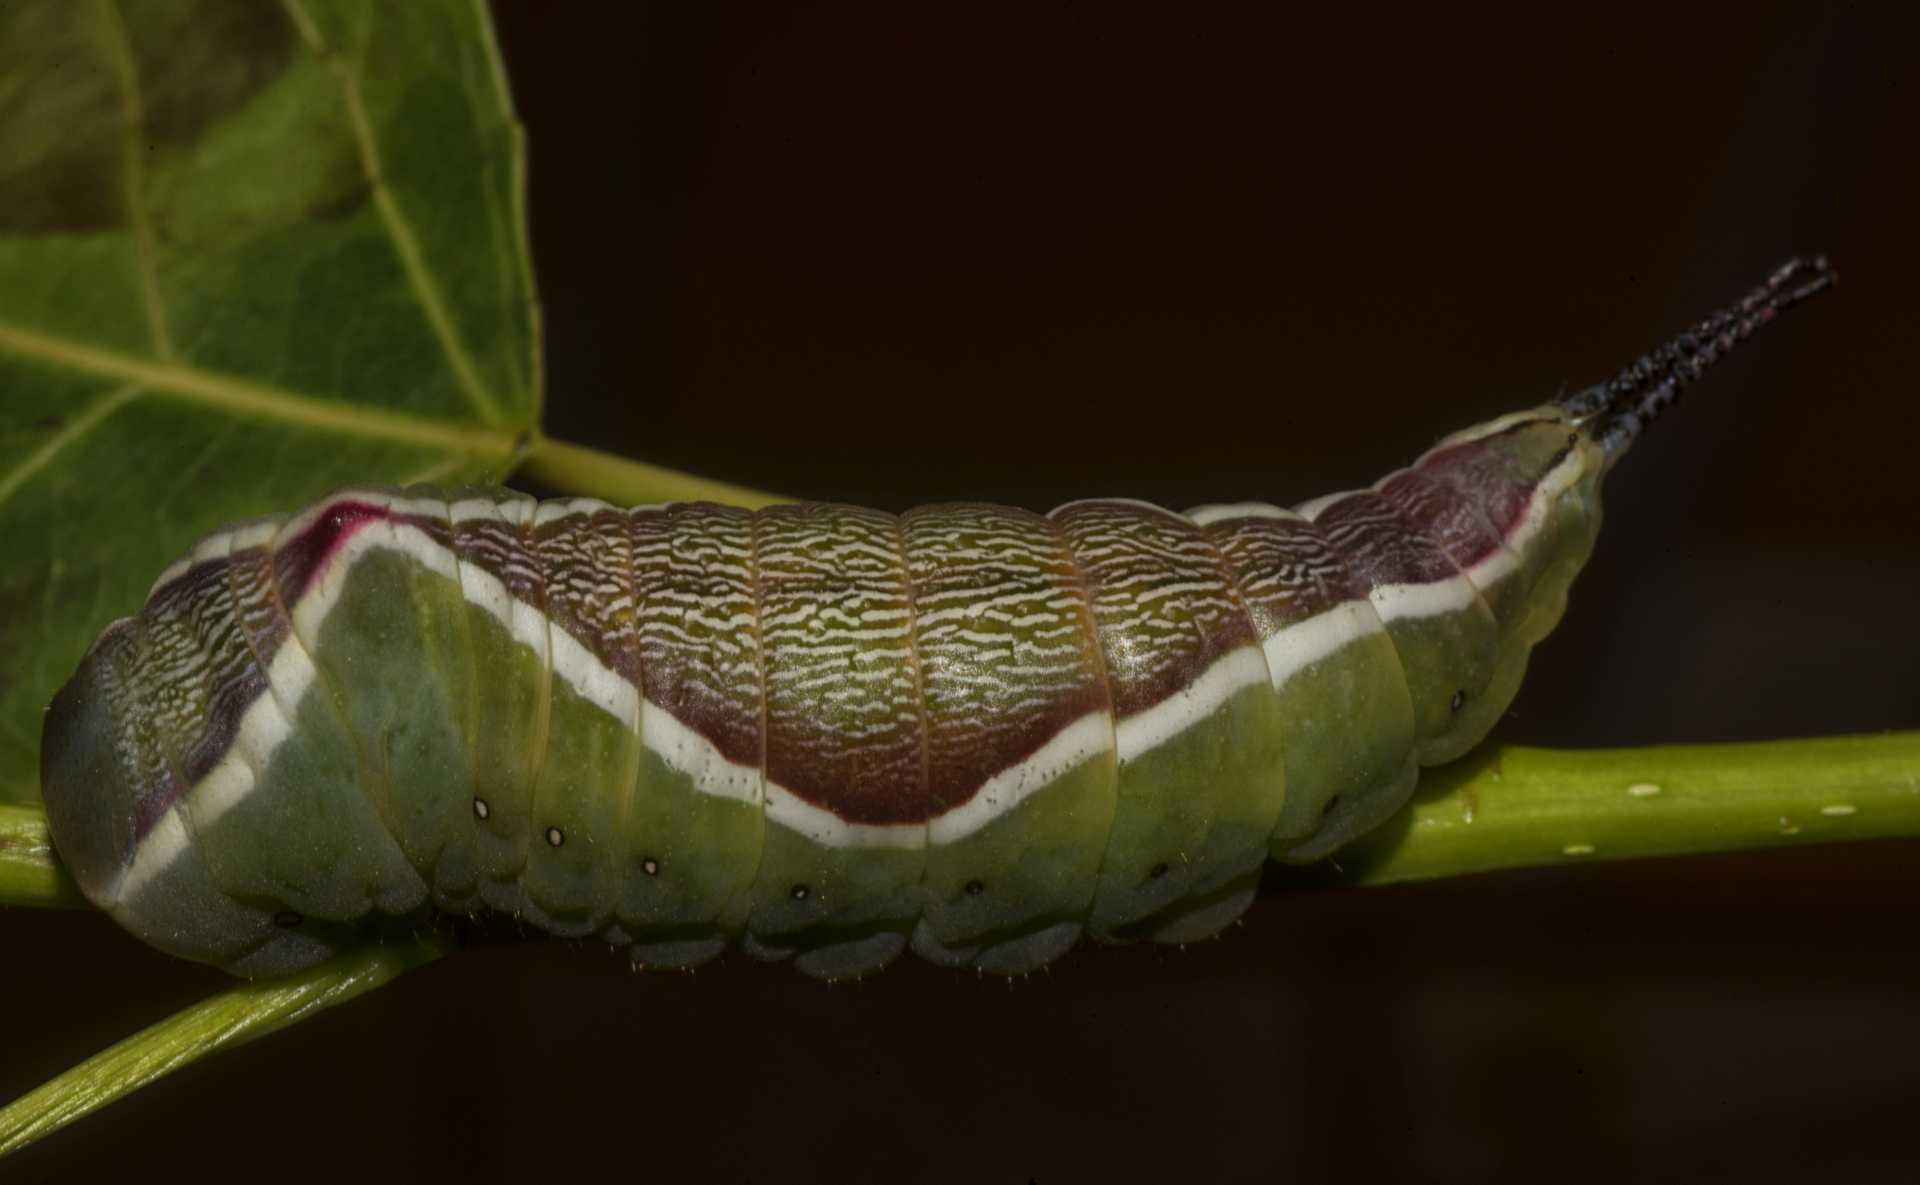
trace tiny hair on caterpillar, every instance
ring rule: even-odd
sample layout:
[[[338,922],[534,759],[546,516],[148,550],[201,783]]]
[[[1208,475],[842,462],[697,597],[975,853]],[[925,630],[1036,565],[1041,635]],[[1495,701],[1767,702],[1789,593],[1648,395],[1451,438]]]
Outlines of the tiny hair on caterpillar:
[[[1596,385],[1458,432],[1374,485],[1283,507],[1249,502],[1175,512],[1123,498],[1070,502],[1046,514],[976,502],[920,506],[897,515],[830,503],[779,504],[755,512],[701,502],[620,509],[588,498],[537,501],[504,489],[346,489],[299,513],[249,520],[211,534],[160,575],[140,612],[106,627],[47,711],[40,750],[43,793],[55,847],[89,900],[153,947],[253,978],[321,962],[384,926],[423,924],[436,915],[507,915],[551,936],[603,938],[646,966],[693,967],[733,945],[831,980],[875,971],[909,948],[933,962],[1013,975],[1045,965],[1079,940],[1186,942],[1215,933],[1248,907],[1265,861],[1313,862],[1380,824],[1406,804],[1422,768],[1453,761],[1484,738],[1516,695],[1532,647],[1554,629],[1599,530],[1601,480],[1680,391],[1772,317],[1834,283],[1825,259],[1791,260],[1759,287]]]

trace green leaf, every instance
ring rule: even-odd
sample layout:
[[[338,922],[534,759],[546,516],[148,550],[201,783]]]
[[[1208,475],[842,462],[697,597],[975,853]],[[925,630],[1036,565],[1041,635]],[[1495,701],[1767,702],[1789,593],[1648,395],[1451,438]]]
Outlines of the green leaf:
[[[136,608],[152,578],[199,535],[233,519],[294,508],[344,483],[500,478],[536,430],[539,399],[538,328],[525,234],[521,143],[484,4],[474,0],[17,0],[0,9],[0,550],[0,800],[24,801],[35,785],[40,711],[104,624]]]

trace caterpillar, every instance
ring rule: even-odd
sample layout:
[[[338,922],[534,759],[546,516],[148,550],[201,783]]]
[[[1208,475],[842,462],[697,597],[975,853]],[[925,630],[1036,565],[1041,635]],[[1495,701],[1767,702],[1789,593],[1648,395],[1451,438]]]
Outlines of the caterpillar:
[[[1295,506],[1213,505],[1182,514],[1117,498],[1072,502],[1045,515],[977,502],[920,506],[898,515],[819,502],[746,510],[699,502],[620,509],[586,498],[537,501],[503,489],[346,489],[298,514],[245,521],[209,535],[160,575],[142,609],[103,631],[45,714],[41,782],[55,847],[90,901],[158,949],[257,978],[311,966],[380,927],[433,915],[509,914],[550,935],[604,937],[642,965],[695,966],[733,943],[829,980],[872,972],[909,947],[934,962],[1013,974],[1046,964],[1080,939],[1186,941],[1214,933],[1247,908],[1265,860],[1315,861],[1391,816],[1412,794],[1420,768],[1453,760],[1483,739],[1516,694],[1532,647],[1554,629],[1599,530],[1601,479],[1681,390],[1756,328],[1834,281],[1825,259],[1790,261],[1750,293],[1598,384],[1454,434],[1375,485]]]

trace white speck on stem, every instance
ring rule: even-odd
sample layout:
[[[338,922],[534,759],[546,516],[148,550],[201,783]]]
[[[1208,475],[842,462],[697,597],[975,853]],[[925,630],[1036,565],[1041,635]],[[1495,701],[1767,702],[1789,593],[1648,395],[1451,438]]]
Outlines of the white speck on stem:
[[[1823,815],[1831,817],[1840,817],[1851,816],[1857,812],[1856,806],[1849,804],[1830,804],[1820,808]]]
[[[1563,847],[1563,854],[1569,856],[1581,856],[1593,854],[1596,849],[1592,844],[1570,844]]]
[[[1800,834],[1801,828],[1796,825],[1792,825],[1787,816],[1780,816],[1779,820],[1780,834],[1790,836]]]
[[[1662,787],[1653,783],[1642,782],[1633,784],[1627,787],[1627,794],[1635,798],[1648,798],[1656,796],[1662,793]]]

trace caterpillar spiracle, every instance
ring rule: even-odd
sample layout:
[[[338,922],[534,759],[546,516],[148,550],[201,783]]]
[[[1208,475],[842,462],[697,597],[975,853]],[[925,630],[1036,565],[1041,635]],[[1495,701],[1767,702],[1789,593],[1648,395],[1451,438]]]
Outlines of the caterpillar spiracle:
[[[586,498],[538,502],[501,489],[348,489],[299,514],[247,521],[210,535],[160,576],[143,608],[101,634],[44,718],[41,779],[55,847],[90,900],[154,947],[249,977],[311,965],[394,919],[504,911],[556,936],[599,935],[647,965],[692,966],[734,942],[822,977],[859,976],[911,948],[937,962],[1016,974],[1051,961],[1079,939],[1187,941],[1215,932],[1246,908],[1265,860],[1313,861],[1386,819],[1409,799],[1420,768],[1453,760],[1483,738],[1514,697],[1532,647],[1553,629],[1599,529],[1601,480],[1653,416],[1730,347],[1834,278],[1822,259],[1788,262],[1763,285],[1598,385],[1454,434],[1374,486],[1297,505],[1219,504],[1180,514],[1130,500],[1075,501],[1046,514],[976,503],[922,506],[897,515],[838,505],[612,507]]]

